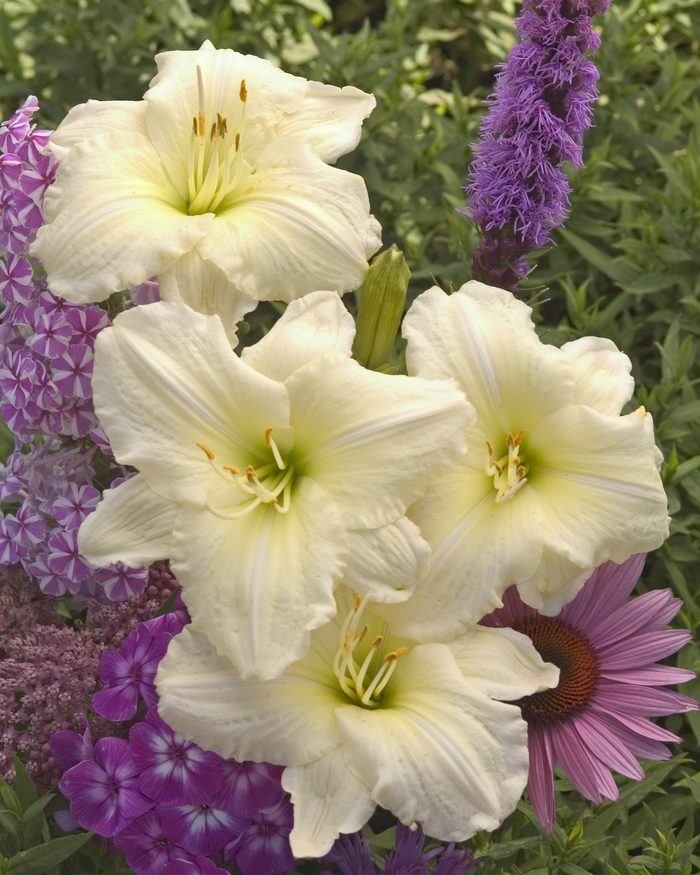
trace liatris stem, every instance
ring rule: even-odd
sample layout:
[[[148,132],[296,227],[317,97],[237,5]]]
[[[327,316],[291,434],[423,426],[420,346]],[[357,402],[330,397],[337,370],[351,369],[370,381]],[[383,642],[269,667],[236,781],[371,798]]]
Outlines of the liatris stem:
[[[518,284],[528,270],[526,254],[548,243],[552,229],[563,224],[568,211],[570,187],[562,166],[566,160],[581,168],[583,133],[590,127],[598,72],[588,57],[596,51],[601,41],[592,26],[591,15],[604,13],[611,0],[523,0],[523,13],[516,21],[516,33],[520,41],[510,53],[498,76],[488,112],[483,121],[466,192],[471,198],[468,213],[484,235],[472,258],[472,278],[516,293]]]

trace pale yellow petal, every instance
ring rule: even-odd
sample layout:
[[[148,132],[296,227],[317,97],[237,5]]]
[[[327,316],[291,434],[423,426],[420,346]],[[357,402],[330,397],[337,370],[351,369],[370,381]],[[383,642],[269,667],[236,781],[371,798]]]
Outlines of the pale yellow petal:
[[[72,147],[92,137],[111,132],[121,132],[147,137],[146,118],[146,104],[142,101],[106,101],[88,100],[87,102],[73,107],[57,128],[51,135],[48,148],[52,155],[59,160],[63,160]]]
[[[618,416],[624,405],[631,399],[634,389],[634,380],[631,374],[631,363],[628,357],[618,349],[612,341],[606,338],[594,337],[585,337],[565,344],[560,349],[574,365],[574,396],[573,403],[589,406],[601,413]]]

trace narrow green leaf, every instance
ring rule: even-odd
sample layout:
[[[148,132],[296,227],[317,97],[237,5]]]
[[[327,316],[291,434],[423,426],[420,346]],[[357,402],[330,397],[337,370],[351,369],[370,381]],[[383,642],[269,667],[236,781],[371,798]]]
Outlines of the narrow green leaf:
[[[33,781],[26,768],[19,757],[14,753],[12,757],[16,775],[14,784],[14,788],[23,810],[27,810],[38,798],[37,791]]]
[[[611,279],[625,286],[639,279],[640,275],[635,271],[619,262],[583,238],[564,228],[559,228],[558,232],[584,259]]]
[[[9,860],[6,871],[15,875],[45,875],[47,869],[54,867],[68,858],[91,838],[93,834],[90,832],[58,838],[44,844],[30,848],[17,854]]]

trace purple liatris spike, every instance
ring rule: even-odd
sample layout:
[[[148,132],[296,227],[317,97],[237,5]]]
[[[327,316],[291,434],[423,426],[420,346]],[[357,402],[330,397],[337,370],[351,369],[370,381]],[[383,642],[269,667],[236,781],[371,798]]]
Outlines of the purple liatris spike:
[[[582,167],[582,138],[591,123],[592,105],[598,95],[596,87],[598,72],[589,58],[601,43],[591,24],[591,15],[604,13],[611,0],[523,0],[523,13],[516,21],[516,33],[520,41],[510,53],[497,78],[488,113],[483,119],[467,190],[470,200],[468,213],[484,235],[472,258],[472,278],[514,292],[528,268],[524,255],[548,242],[552,229],[562,224],[568,212],[570,187],[562,166],[565,160]]]
[[[570,781],[583,796],[599,805],[602,796],[617,800],[618,790],[609,768],[640,781],[645,775],[636,758],[662,760],[671,758],[664,742],[681,742],[680,738],[646,718],[698,710],[696,701],[663,687],[692,679],[694,672],[657,663],[678,650],[691,638],[691,631],[664,628],[681,608],[682,600],[671,598],[670,590],[654,590],[627,601],[644,566],[645,554],[637,554],[621,565],[608,561],[596,569],[576,597],[556,617],[548,617],[523,604],[514,586],[504,592],[503,606],[481,620],[482,625],[512,628],[530,637],[543,659],[557,665],[561,671],[558,687],[517,700],[527,724],[530,765],[527,790],[542,825],[551,833],[555,810],[553,772],[558,761]]]

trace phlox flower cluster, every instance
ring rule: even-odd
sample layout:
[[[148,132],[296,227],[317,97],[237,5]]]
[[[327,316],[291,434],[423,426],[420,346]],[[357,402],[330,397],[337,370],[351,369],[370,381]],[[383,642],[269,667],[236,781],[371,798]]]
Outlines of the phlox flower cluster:
[[[515,292],[520,279],[527,273],[526,253],[549,242],[552,229],[562,224],[568,212],[570,187],[563,166],[566,161],[577,167],[582,167],[582,138],[591,123],[598,73],[589,57],[601,44],[590,17],[605,12],[610,0],[525,0],[522,14],[516,21],[516,34],[520,41],[511,51],[498,77],[487,115],[483,119],[467,190],[470,199],[469,214],[484,236],[472,259],[472,278]]]
[[[50,751],[50,739],[54,733],[76,727],[80,718],[88,717],[93,738],[114,733],[114,727],[91,709],[91,697],[98,683],[98,663],[105,651],[120,646],[128,632],[138,623],[154,616],[177,583],[164,567],[149,569],[149,585],[144,592],[123,602],[101,605],[95,600],[91,600],[86,623],[73,628],[57,613],[55,600],[43,598],[36,586],[20,568],[0,574],[0,700],[0,777],[10,781],[14,774],[12,752],[24,756],[29,773],[41,787],[55,787],[62,772]]]
[[[16,439],[16,447],[0,477],[0,502],[20,506],[0,519],[0,565],[20,563],[48,595],[103,592],[108,599],[122,600],[144,589],[148,570],[117,565],[98,569],[81,556],[77,544],[77,528],[98,503],[100,494],[96,486],[100,479],[126,475],[126,470],[112,461],[108,442],[93,410],[91,381],[95,338],[110,323],[106,312],[97,306],[69,304],[48,291],[44,278],[37,277],[26,250],[42,220],[43,196],[54,178],[56,161],[44,152],[50,132],[36,129],[30,122],[38,103],[31,97],[0,129],[0,201],[3,211],[3,231],[0,240],[0,298],[4,305],[0,329],[0,412]]]
[[[278,875],[294,866],[288,838],[293,824],[292,806],[280,783],[281,768],[261,763],[239,763],[204,750],[172,730],[157,713],[158,696],[152,681],[170,640],[190,620],[181,604],[175,611],[137,624],[118,651],[106,651],[99,662],[99,674],[104,687],[91,700],[95,711],[111,722],[131,721],[127,737],[119,737],[121,726],[113,726],[113,733],[94,742],[86,721],[82,735],[68,729],[54,734],[49,744],[57,766],[65,771],[58,787],[70,801],[70,811],[61,811],[56,818],[63,829],[86,828],[113,839],[113,845],[124,853],[135,875],[160,875],[164,872],[178,873],[185,862],[191,867],[184,872],[206,875],[223,871],[215,865],[234,861],[243,875]]]

